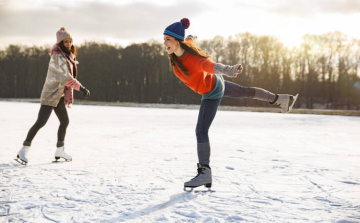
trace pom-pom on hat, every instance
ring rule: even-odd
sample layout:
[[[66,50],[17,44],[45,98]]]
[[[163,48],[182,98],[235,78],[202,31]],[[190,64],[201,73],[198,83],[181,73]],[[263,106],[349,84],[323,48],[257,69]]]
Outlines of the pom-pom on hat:
[[[171,36],[177,39],[184,41],[185,39],[185,29],[186,29],[190,26],[190,22],[189,19],[185,18],[182,18],[180,22],[176,22],[172,24],[165,29],[164,34],[165,35]]]
[[[57,39],[57,43],[59,43],[63,40],[67,38],[71,38],[72,40],[72,35],[67,31],[66,31],[65,27],[61,27],[60,30],[57,31],[56,35]]]

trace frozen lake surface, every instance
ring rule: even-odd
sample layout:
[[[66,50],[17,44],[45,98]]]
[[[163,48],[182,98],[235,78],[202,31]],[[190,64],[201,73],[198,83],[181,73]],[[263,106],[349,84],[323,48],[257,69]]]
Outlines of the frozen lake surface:
[[[0,102],[0,222],[249,222],[360,222],[360,117],[310,115],[219,111],[210,129],[211,153],[211,166],[213,174],[213,192],[188,193],[183,191],[183,183],[196,175],[197,157],[195,131],[198,110],[91,106],[74,105],[69,111],[70,121],[65,142],[65,149],[74,159],[70,163],[52,163],[56,146],[58,122],[56,115],[52,114],[46,126],[39,131],[32,144],[28,166],[19,165],[14,159],[24,140],[28,131],[37,119],[40,103]],[[198,191],[206,188],[200,187]]]

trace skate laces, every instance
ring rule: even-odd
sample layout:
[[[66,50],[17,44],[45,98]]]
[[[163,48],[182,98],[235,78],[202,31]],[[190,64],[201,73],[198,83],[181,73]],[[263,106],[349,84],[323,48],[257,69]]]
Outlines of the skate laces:
[[[202,172],[206,169],[203,167],[199,167],[197,170],[197,174],[194,178],[190,179],[192,180],[196,178],[201,174],[205,174]]]
[[[284,99],[279,97],[278,100],[273,104],[280,106],[282,108],[284,101]]]
[[[292,95],[291,96],[290,94],[288,99],[286,98],[287,99],[283,98],[281,101],[277,100],[280,102],[275,102],[275,104],[279,106],[281,108],[283,108],[285,105],[285,107],[287,106],[283,103],[287,100],[288,100],[288,106],[287,104],[288,108],[292,103],[294,99]]]
[[[281,103],[277,104],[275,102],[275,105],[279,106],[282,110],[284,106],[285,105]]]
[[[284,97],[284,95],[281,95],[281,97],[279,96],[278,100],[273,104],[280,106],[282,109],[284,105],[285,106],[287,105],[283,104],[287,102],[285,101],[289,101],[289,105],[290,103],[293,99],[293,96],[291,95],[285,95],[289,97],[287,98],[288,97]]]

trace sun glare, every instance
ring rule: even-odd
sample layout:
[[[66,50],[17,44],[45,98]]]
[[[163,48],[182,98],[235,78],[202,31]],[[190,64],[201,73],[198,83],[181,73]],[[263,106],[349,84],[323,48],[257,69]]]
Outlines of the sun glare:
[[[296,47],[300,46],[300,45],[302,41],[302,40],[301,36],[297,35],[285,34],[280,36],[278,37],[280,37],[280,41],[284,44],[284,46],[291,48],[295,46]]]

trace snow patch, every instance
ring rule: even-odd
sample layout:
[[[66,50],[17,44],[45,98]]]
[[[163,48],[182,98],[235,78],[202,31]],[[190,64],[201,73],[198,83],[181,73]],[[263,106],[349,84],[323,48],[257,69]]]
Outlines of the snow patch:
[[[36,135],[29,154],[29,165],[23,166],[13,161],[29,129],[35,122],[40,106],[35,103],[0,102],[0,116],[2,120],[0,127],[1,142],[0,151],[0,222],[228,222],[332,222],[345,223],[358,221],[360,204],[359,161],[360,154],[359,147],[360,118],[354,117],[243,112],[219,111],[210,129],[211,147],[211,165],[213,175],[212,192],[188,193],[183,191],[183,183],[195,176],[197,159],[195,129],[198,111],[194,110],[93,106],[74,105],[68,112],[71,120],[67,132],[65,149],[74,159],[68,163],[53,163],[59,121],[53,112],[48,122]],[[207,190],[203,186],[195,190]]]

